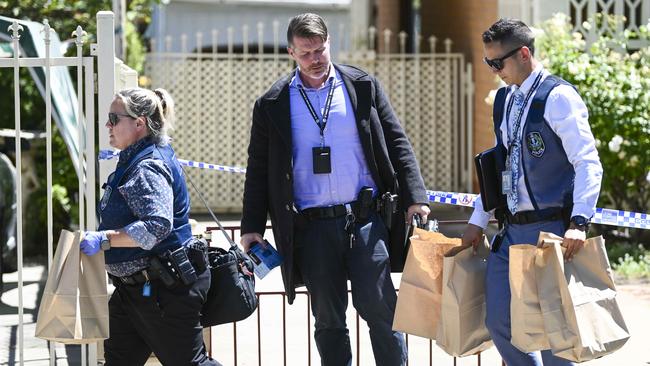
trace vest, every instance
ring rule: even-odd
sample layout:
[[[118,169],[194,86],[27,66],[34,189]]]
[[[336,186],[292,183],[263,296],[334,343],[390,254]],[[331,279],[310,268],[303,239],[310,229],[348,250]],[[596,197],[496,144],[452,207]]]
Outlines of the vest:
[[[544,118],[546,102],[551,91],[558,85],[572,85],[558,77],[549,74],[539,86],[533,98],[523,127],[522,140],[522,156],[521,160],[526,188],[535,210],[556,207],[570,208],[573,204],[573,190],[575,175],[574,169],[568,160],[560,139]],[[497,92],[493,108],[493,115],[494,129],[497,139],[497,144],[507,145],[503,142],[500,127],[503,120],[506,97],[509,91],[507,87],[503,87]]]
[[[190,205],[189,198],[182,170],[170,145],[160,146],[151,143],[145,145],[127,162],[121,165],[109,176],[104,195],[98,208],[98,215],[101,221],[98,230],[115,230],[120,229],[138,220],[132,212],[123,196],[119,192],[117,188],[122,182],[123,178],[127,176],[142,160],[151,159],[163,160],[166,166],[170,168],[172,176],[173,204],[173,225],[171,233],[163,240],[157,244],[150,250],[145,250],[141,248],[112,248],[105,252],[105,260],[107,264],[118,263],[163,253],[170,249],[174,250],[186,243],[191,236],[191,229],[188,219]]]

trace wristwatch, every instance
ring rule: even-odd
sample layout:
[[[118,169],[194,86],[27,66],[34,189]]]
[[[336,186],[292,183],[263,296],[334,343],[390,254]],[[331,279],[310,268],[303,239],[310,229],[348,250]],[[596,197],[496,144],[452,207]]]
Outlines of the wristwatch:
[[[576,229],[583,231],[587,231],[590,223],[589,219],[582,216],[577,215],[572,217],[571,217],[570,221]]]
[[[100,242],[100,246],[101,250],[105,251],[110,249],[111,247],[110,241],[109,240],[105,232],[102,232],[102,239]]]

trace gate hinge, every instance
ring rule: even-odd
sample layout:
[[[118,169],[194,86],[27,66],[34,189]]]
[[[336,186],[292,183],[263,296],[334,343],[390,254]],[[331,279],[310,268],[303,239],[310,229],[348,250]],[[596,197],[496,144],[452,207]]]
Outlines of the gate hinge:
[[[91,56],[97,56],[98,54],[98,44],[96,43],[92,43],[90,46],[90,52]]]

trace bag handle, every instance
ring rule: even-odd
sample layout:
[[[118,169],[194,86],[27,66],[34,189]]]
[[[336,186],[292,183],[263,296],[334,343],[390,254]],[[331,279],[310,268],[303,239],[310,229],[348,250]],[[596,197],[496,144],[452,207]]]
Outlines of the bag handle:
[[[206,207],[213,219],[217,224],[219,228],[229,243],[231,247],[237,248],[237,245],[228,234],[220,222],[207,203],[201,192],[194,183],[183,167],[179,162],[179,166],[180,166],[185,176],[192,186],[197,193],[204,206]]]

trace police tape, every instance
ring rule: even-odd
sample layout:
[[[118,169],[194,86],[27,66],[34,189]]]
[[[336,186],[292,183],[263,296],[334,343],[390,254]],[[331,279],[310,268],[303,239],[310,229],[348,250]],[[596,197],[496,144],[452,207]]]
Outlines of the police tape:
[[[646,213],[640,213],[620,210],[600,208],[596,209],[591,223],[643,229],[650,229],[650,216]],[[438,191],[427,191],[428,198],[431,202],[470,207],[474,207],[476,199],[479,198],[477,194],[462,193]]]
[[[188,160],[182,159],[177,159],[181,165],[198,168],[236,173],[246,173],[246,168],[227,166],[207,163]],[[109,150],[100,150],[98,157],[99,160],[109,160],[119,156],[119,151]]]
[[[650,229],[650,216],[646,213],[642,213],[611,209],[597,208],[592,219],[591,223],[642,229]],[[478,194],[438,191],[427,190],[426,193],[430,202],[469,207],[474,207],[476,199],[478,198]],[[246,173],[246,168],[220,165],[181,159],[178,159],[179,163],[184,166],[235,173]],[[100,150],[99,157],[100,160],[109,160],[115,157],[119,156],[119,152],[108,150]]]

